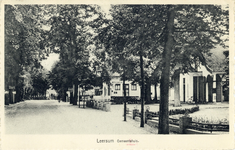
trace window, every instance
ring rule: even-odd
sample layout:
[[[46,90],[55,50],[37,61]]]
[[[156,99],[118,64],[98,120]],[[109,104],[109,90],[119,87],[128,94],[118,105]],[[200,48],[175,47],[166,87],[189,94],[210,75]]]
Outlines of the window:
[[[137,85],[136,84],[132,84],[131,86],[131,90],[137,90]]]
[[[120,90],[120,84],[115,84],[115,90]]]
[[[99,96],[102,95],[102,90],[96,89],[95,90],[95,96]]]

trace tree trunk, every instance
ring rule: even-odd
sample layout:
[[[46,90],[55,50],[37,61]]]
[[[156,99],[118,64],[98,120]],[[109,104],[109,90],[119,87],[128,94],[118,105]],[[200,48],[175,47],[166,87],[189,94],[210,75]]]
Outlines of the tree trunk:
[[[23,96],[22,93],[23,86],[20,82],[20,80],[18,77],[16,80],[15,92],[16,90],[15,101],[14,100],[15,103],[18,102],[22,101]],[[13,97],[13,94],[12,95]]]
[[[66,101],[66,90],[63,84],[62,89],[62,101]]]
[[[155,95],[154,99],[157,103],[157,83],[155,83],[154,87],[154,91]]]
[[[151,102],[151,84],[149,78],[146,78],[146,82],[145,91],[145,101],[149,103]]]
[[[123,77],[123,88],[124,100],[123,98],[124,104],[124,121],[126,121],[126,92],[125,79],[125,70],[124,68]]]
[[[15,88],[15,93],[16,91],[14,103],[20,102],[21,100],[21,95],[20,90],[18,85],[16,85]],[[13,97],[13,92],[12,95]]]
[[[141,75],[141,118],[140,127],[144,127],[144,89],[145,91],[144,86],[144,78],[143,63],[143,58],[141,50],[140,53],[140,61]]]
[[[73,88],[73,91],[70,92],[70,104],[73,104],[74,97],[74,87],[71,88]],[[72,82],[72,86],[74,85]]]
[[[174,33],[174,17],[175,15],[174,6],[167,6],[169,7],[167,16],[168,18],[168,20],[166,26],[166,34],[165,36],[166,40],[163,53],[163,59],[162,57],[163,62],[162,73],[160,83],[161,83],[160,96],[160,105],[159,122],[159,126],[158,133],[161,134],[169,134],[169,114],[168,110],[169,98],[169,85],[170,67],[170,63],[172,50],[174,43],[173,35]]]
[[[78,83],[76,82],[74,82],[74,94],[73,101],[73,105],[77,105],[78,95]],[[80,104],[80,102],[78,103]],[[79,106],[80,106],[81,105],[79,105]]]
[[[70,104],[73,104],[73,92],[70,91]]]

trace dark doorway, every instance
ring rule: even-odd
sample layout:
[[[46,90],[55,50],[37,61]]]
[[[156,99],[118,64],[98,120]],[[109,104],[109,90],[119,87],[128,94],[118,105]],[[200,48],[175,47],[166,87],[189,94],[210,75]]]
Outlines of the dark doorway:
[[[193,77],[193,100],[196,104],[197,103],[198,95],[198,91],[197,93],[198,89],[198,78],[197,77]]]
[[[208,101],[211,102],[213,101],[213,77],[209,75],[207,76],[208,90]]]

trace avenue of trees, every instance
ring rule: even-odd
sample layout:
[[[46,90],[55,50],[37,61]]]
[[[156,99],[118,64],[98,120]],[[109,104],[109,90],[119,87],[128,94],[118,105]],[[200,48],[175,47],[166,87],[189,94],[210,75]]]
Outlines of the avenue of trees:
[[[48,86],[48,82],[45,76],[46,72],[43,68],[40,63],[43,58],[44,60],[47,53],[43,46],[44,34],[44,30],[42,30],[40,21],[41,16],[40,15],[41,8],[36,5],[5,5],[5,90],[10,92],[9,95],[14,89],[16,92],[16,101],[21,101],[31,95],[37,96],[39,95],[43,95]]]
[[[54,64],[53,68],[49,73],[47,80],[60,95],[64,101],[67,88],[73,88],[71,103],[77,106],[78,94],[78,87],[102,86],[102,82],[109,84],[112,73],[116,72],[120,74],[123,82],[130,79],[134,83],[138,83],[141,87],[141,119],[140,126],[144,128],[144,103],[151,102],[151,93],[150,86],[155,85],[155,100],[157,100],[157,93],[156,88],[160,83],[160,97],[159,134],[169,134],[168,108],[169,104],[169,87],[176,85],[179,81],[179,74],[197,70],[199,61],[203,65],[207,65],[213,49],[219,45],[227,49],[229,16],[227,8],[216,5],[111,5],[110,13],[107,17],[98,5],[71,5],[11,6],[9,5],[4,8],[9,15],[5,15],[5,55],[6,81],[5,85],[15,84],[18,90],[25,88],[32,89],[41,85],[35,84],[39,80],[45,80],[40,62],[48,52],[58,53],[60,57],[59,61]],[[126,121],[126,91],[123,83],[124,95],[124,121]],[[175,107],[180,105],[179,97],[175,89]],[[101,68],[101,77],[96,75],[96,68]],[[40,71],[37,75],[33,74],[35,69]],[[23,81],[22,77],[29,78]],[[9,74],[14,76],[8,78]],[[18,68],[13,70],[10,68]]]

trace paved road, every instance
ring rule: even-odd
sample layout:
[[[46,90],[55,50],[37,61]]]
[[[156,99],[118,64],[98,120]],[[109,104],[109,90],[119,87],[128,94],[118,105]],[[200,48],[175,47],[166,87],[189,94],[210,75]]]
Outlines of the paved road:
[[[29,100],[8,106],[5,106],[5,133],[8,134],[150,134],[154,131],[145,124],[145,128],[140,128],[139,123],[129,118],[127,122],[123,122],[123,105],[111,105],[111,112],[107,112],[99,110],[88,108],[78,108],[78,106],[74,106],[64,102],[59,103],[55,100]]]

